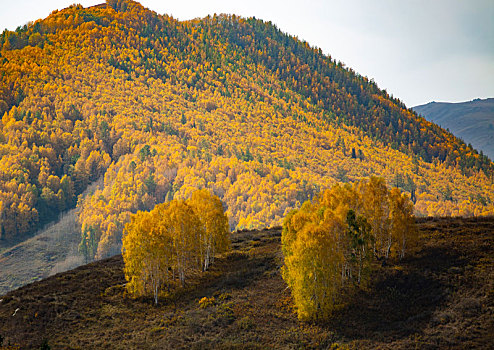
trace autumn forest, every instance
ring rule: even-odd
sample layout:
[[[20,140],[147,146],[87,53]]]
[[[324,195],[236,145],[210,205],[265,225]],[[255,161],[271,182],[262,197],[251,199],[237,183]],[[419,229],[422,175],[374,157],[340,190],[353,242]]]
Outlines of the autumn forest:
[[[338,182],[356,182],[374,175],[383,177],[389,185],[405,192],[414,204],[416,216],[448,215],[477,216],[494,214],[494,165],[491,160],[445,130],[425,120],[377,85],[316,48],[282,32],[270,22],[230,15],[216,15],[189,21],[178,21],[168,15],[159,15],[130,0],[109,0],[104,4],[88,8],[75,5],[12,31],[5,30],[0,37],[0,239],[30,234],[54,220],[67,209],[77,207],[81,233],[81,250],[88,260],[110,256],[121,251],[123,229],[135,212],[151,210],[158,204],[175,200],[188,200],[196,189],[206,188],[219,197],[226,210],[230,230],[261,228],[281,225],[285,216],[307,200]],[[95,191],[84,192],[93,183],[97,184]]]

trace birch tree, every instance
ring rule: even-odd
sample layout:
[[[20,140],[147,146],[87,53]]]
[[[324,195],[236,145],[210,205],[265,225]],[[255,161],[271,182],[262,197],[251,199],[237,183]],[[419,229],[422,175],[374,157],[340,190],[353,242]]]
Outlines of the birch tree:
[[[339,304],[345,303],[342,294],[351,294],[354,290],[370,281],[370,268],[374,258],[387,258],[391,256],[403,257],[406,251],[415,241],[417,232],[414,226],[413,205],[406,195],[401,193],[397,188],[389,190],[383,179],[373,178],[352,184],[336,185],[316,196],[312,202],[306,201],[299,210],[292,211],[285,217],[281,241],[285,264],[282,268],[282,276],[291,290],[299,318],[303,320],[327,318]]]
[[[212,194],[206,189],[195,191],[187,202],[192,208],[199,220],[201,226],[198,249],[203,271],[206,271],[214,260],[215,253],[220,253],[226,251],[229,247],[229,233],[228,218],[224,212],[223,206],[218,197]]]
[[[170,288],[178,283],[183,286],[189,277],[206,270],[212,262],[215,253],[225,251],[229,248],[228,229],[228,222],[221,203],[217,197],[204,190],[193,194],[189,201],[175,200],[157,205],[150,212],[138,211],[126,225],[124,230],[122,251],[125,265],[124,271],[127,282],[127,289],[130,294],[138,296],[152,294],[157,305],[159,294],[164,287]]]

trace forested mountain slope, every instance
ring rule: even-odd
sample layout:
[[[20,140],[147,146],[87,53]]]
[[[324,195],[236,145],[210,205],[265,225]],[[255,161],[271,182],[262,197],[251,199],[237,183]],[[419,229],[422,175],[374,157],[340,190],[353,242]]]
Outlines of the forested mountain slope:
[[[450,130],[452,133],[461,138],[466,142],[471,144],[478,150],[482,150],[491,160],[494,159],[494,98],[476,99],[472,101],[456,103],[433,102],[423,105],[413,107],[413,110],[422,115],[428,120]]]
[[[187,198],[194,188],[208,187],[220,197],[228,210],[231,228],[256,228],[280,224],[283,216],[315,193],[337,181],[352,181],[375,174],[410,193],[420,215],[484,215],[494,213],[493,162],[449,133],[418,116],[371,81],[305,43],[283,33],[272,24],[257,19],[223,15],[183,22],[149,11],[136,2],[110,0],[104,4],[89,8],[75,5],[11,32],[5,30],[0,37],[0,127],[0,237],[6,238],[31,232],[55,218],[60,212],[77,204],[82,233],[82,248],[88,258],[106,256],[119,250],[122,230],[131,213],[146,209],[171,198]],[[88,196],[77,198],[87,185],[103,175],[105,184]]]

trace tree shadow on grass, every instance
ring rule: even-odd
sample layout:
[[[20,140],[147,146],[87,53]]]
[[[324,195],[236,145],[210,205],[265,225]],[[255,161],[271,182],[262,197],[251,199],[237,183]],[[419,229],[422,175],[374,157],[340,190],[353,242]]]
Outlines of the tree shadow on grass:
[[[428,325],[435,310],[445,302],[450,291],[450,287],[447,279],[448,272],[451,268],[464,266],[466,262],[458,256],[455,252],[445,248],[435,248],[421,250],[420,255],[402,261],[398,264],[385,266],[374,272],[373,282],[367,291],[358,291],[346,306],[335,312],[333,316],[324,326],[346,339],[357,340],[390,341],[405,338],[424,329]]]
[[[179,288],[172,292],[171,299],[175,302],[178,300],[184,304],[193,299],[209,295],[213,295],[215,292],[230,291],[234,289],[242,289],[252,284],[254,280],[261,278],[266,271],[276,269],[276,262],[272,256],[267,256],[251,255],[246,253],[232,252],[223,257],[214,260],[216,261],[207,272],[187,282],[185,287]],[[146,299],[142,297],[141,300]]]

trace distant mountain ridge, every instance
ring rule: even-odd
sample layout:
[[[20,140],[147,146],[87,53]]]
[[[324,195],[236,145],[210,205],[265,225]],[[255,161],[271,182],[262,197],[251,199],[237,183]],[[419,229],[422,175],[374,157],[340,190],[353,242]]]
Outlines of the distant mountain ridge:
[[[466,143],[470,143],[476,149],[481,151],[491,159],[494,159],[494,98],[488,98],[486,99],[475,99],[471,101],[458,103],[436,102],[432,102],[414,107],[412,109],[430,121],[448,129],[458,137],[462,138]]]

